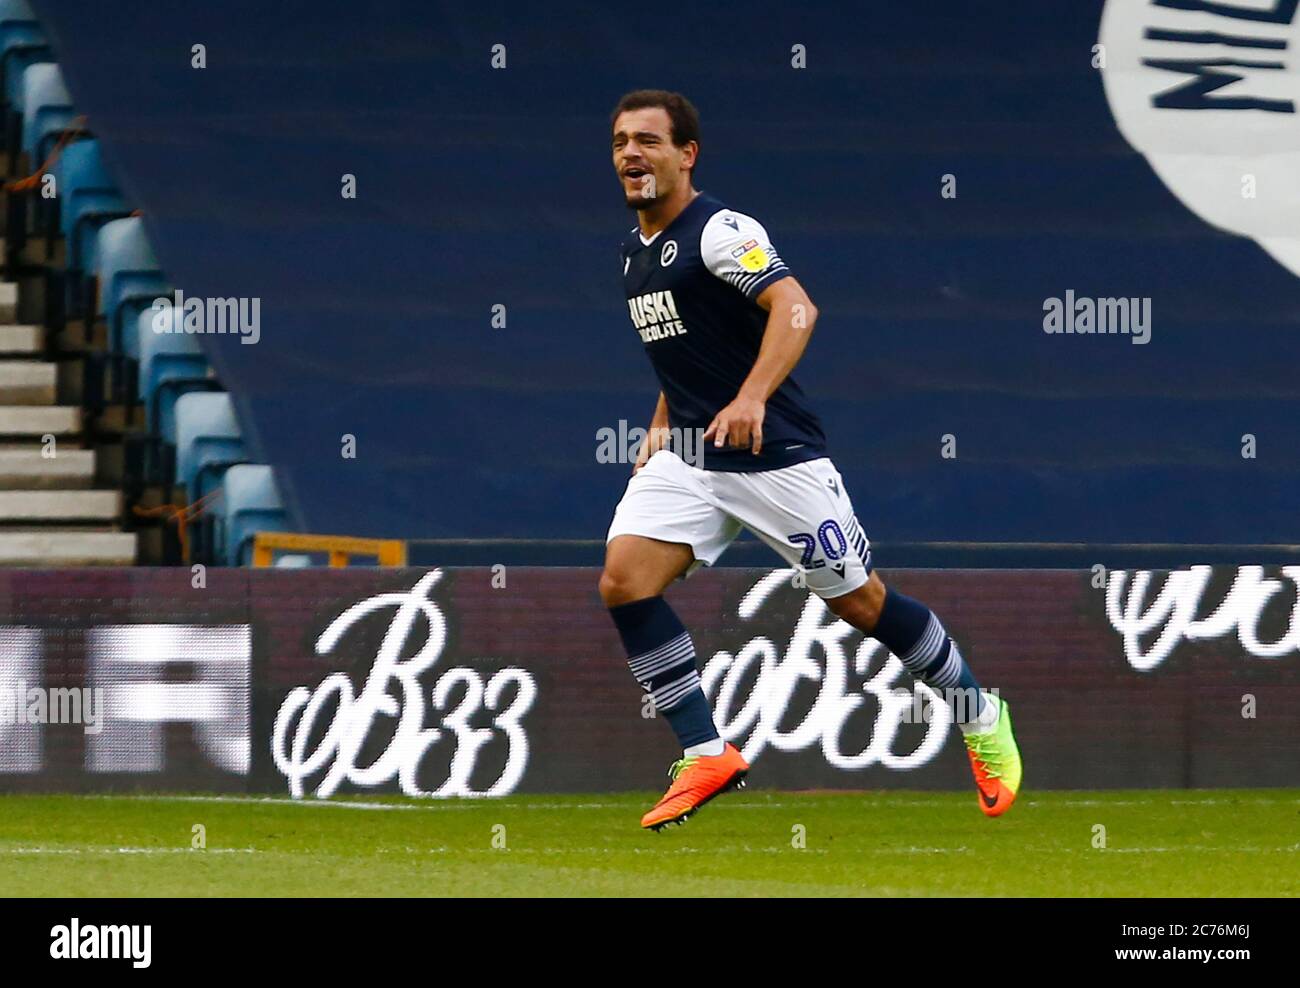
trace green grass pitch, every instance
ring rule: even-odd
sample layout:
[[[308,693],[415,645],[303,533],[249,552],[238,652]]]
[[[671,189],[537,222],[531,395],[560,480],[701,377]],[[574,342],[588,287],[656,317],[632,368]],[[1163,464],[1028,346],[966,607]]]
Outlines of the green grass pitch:
[[[717,799],[684,825],[655,834],[641,831],[637,823],[653,794],[515,797],[491,800],[338,799],[326,802],[248,797],[0,796],[0,896],[977,896],[1300,896],[1300,791],[1294,790],[1028,792],[1006,817],[988,821],[977,809],[974,794],[739,792]],[[207,848],[194,849],[196,824],[203,828]]]

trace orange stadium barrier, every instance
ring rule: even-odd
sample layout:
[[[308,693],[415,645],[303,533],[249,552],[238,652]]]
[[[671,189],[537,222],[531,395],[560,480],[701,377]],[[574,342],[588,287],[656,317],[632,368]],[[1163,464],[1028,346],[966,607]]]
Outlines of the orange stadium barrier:
[[[299,533],[263,532],[254,537],[253,567],[266,567],[272,565],[275,550],[329,553],[329,567],[346,567],[353,555],[375,556],[380,566],[402,567],[407,565],[407,544],[404,540],[379,539]]]

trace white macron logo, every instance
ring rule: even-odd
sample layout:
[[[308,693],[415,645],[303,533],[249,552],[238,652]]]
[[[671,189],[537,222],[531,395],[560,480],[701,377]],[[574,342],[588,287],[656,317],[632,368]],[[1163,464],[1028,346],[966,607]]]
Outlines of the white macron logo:
[[[104,925],[89,924],[81,927],[78,917],[73,917],[68,926],[56,925],[50,931],[51,939],[50,956],[55,959],[130,959],[134,968],[149,968],[151,961],[151,925]]]

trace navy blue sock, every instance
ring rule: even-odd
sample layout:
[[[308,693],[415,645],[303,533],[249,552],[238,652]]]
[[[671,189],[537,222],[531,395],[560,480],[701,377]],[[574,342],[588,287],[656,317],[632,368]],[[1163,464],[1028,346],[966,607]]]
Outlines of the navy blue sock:
[[[609,608],[610,614],[621,636],[633,674],[647,692],[651,694],[656,710],[665,715],[684,749],[719,738],[708,702],[702,690],[692,641],[684,626],[661,595]]]
[[[897,656],[914,676],[944,696],[952,708],[959,724],[974,722],[983,710],[984,700],[977,682],[955,643],[948,635],[936,616],[924,605],[892,589],[887,590],[878,621],[871,634]]]

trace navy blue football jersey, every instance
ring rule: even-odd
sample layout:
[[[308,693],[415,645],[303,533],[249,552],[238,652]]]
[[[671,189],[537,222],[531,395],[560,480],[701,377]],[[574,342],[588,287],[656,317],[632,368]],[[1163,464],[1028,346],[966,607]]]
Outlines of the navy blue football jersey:
[[[790,274],[757,220],[728,208],[702,192],[663,230],[646,242],[637,227],[622,244],[625,290],[632,322],[641,339],[666,397],[671,428],[682,431],[706,429],[718,412],[735,399],[757,358],[769,314],[754,300],[766,287]],[[824,434],[820,422],[793,376],[787,377],[766,402],[762,453],[755,456],[750,448],[715,449],[711,440],[703,446],[703,469],[747,473],[775,469],[826,455]]]

